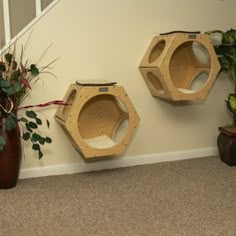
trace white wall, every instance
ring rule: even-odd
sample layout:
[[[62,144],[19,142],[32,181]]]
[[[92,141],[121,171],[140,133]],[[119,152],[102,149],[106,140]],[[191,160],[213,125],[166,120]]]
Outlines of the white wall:
[[[43,66],[57,57],[61,57],[53,66],[53,72],[58,76],[57,80],[46,74],[41,76],[44,81],[36,84],[31,95],[25,103],[30,104],[40,103],[62,98],[68,86],[78,79],[96,79],[100,78],[115,81],[124,86],[128,94],[141,118],[140,124],[127,150],[123,157],[197,149],[215,147],[219,126],[231,122],[231,118],[226,111],[224,100],[231,89],[231,85],[228,79],[222,76],[217,79],[206,101],[201,103],[191,104],[172,105],[151,96],[149,91],[139,71],[138,66],[143,55],[152,38],[162,32],[174,30],[205,31],[215,29],[223,29],[236,28],[234,13],[236,8],[236,2],[232,0],[221,1],[216,0],[100,0],[62,0],[34,26],[34,31],[27,47],[26,55],[36,61],[49,44],[54,43],[41,62]],[[35,154],[25,145],[25,156],[22,163],[22,168],[28,168],[40,166],[47,166],[59,164],[80,163],[84,162],[79,153],[74,150],[61,128],[53,119],[57,107],[45,108],[41,113],[51,120],[51,127],[49,135],[53,138],[53,143],[44,148],[44,158],[39,162]],[[18,45],[25,41],[29,34],[28,32],[18,43]]]

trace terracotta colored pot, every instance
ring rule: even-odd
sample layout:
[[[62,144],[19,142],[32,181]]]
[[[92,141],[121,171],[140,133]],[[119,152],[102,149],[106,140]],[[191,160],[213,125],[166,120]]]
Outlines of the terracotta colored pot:
[[[16,186],[19,174],[22,152],[21,145],[21,141],[19,127],[11,131],[6,131],[3,126],[4,120],[5,119],[0,119],[0,135],[2,135],[6,140],[6,144],[3,151],[0,151],[0,189],[5,189],[12,188]]]

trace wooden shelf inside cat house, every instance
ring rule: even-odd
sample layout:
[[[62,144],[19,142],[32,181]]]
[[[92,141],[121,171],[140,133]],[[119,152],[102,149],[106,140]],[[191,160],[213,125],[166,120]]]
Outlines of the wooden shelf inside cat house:
[[[60,123],[72,144],[85,158],[91,158],[117,155],[122,154],[126,149],[138,125],[140,119],[134,107],[125,90],[122,86],[118,86],[114,83],[109,83],[101,81],[91,82],[82,82],[84,81],[73,84],[70,85],[65,95],[63,100],[67,105],[58,107],[57,111],[54,118]]]
[[[154,37],[149,46],[140,64],[139,69],[145,81],[148,88],[153,96],[166,100],[176,101],[206,99],[211,88],[220,70],[220,65],[209,37],[207,34],[179,32],[174,32],[161,35]]]

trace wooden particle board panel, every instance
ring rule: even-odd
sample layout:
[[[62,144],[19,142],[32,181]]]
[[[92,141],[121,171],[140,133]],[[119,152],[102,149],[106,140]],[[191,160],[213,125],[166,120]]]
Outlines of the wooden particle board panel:
[[[206,99],[207,96],[217,76],[220,69],[220,65],[210,39],[208,35],[197,33],[174,32],[174,33],[161,35],[154,37],[147,49],[144,56],[141,61],[139,69],[152,95],[162,99],[175,101],[190,100]],[[193,85],[202,74],[206,74],[208,78],[201,87],[202,88],[195,89]],[[199,56],[200,52],[205,54],[202,60]]]
[[[97,80],[95,84],[79,82],[71,84],[66,93],[63,100],[67,105],[58,107],[55,118],[61,125],[75,148],[82,153],[85,158],[90,158],[104,156],[109,156],[122,154],[125,150],[131,139],[138,124],[140,119],[125,90],[122,86],[118,86],[113,83],[107,83],[101,82],[100,85]],[[121,141],[117,142],[113,139],[120,125],[128,119],[128,127]]]

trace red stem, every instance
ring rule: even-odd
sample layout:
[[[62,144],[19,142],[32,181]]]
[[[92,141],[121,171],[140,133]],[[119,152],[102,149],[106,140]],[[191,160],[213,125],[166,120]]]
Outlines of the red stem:
[[[18,110],[30,108],[37,107],[45,107],[51,105],[67,105],[69,104],[65,103],[61,100],[53,100],[55,101],[51,101],[43,104],[31,105],[20,107],[16,109]]]

